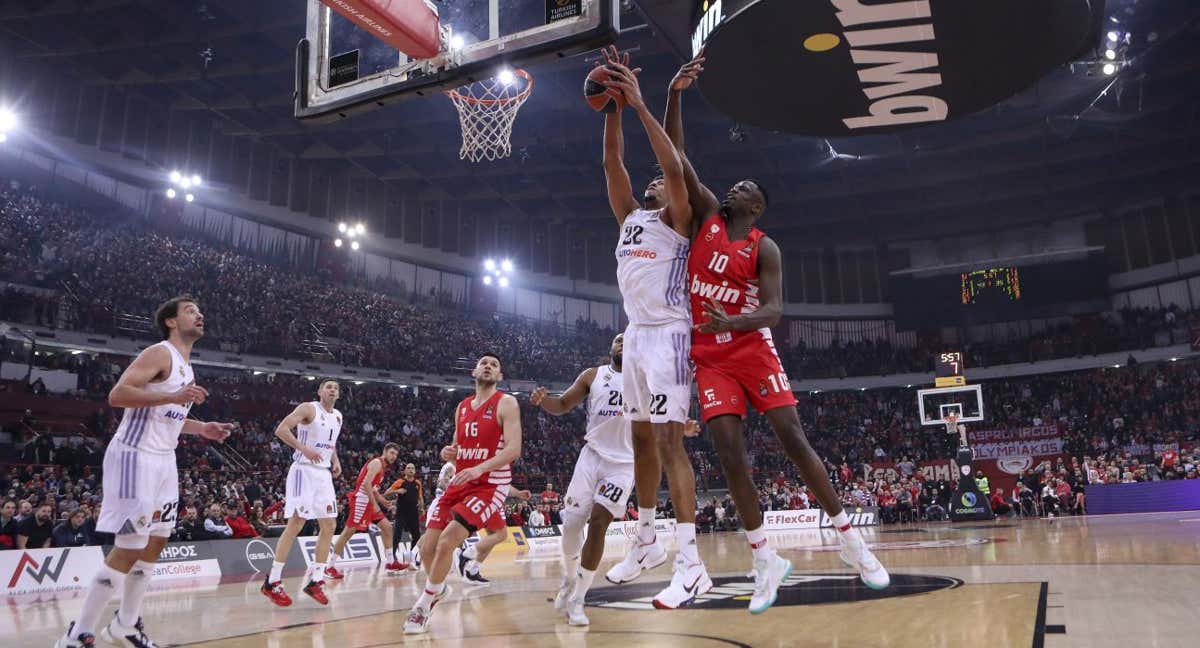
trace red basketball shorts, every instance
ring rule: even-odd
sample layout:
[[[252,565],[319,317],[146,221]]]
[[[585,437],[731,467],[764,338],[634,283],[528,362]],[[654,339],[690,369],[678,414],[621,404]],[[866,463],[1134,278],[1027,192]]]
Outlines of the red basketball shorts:
[[[510,488],[508,484],[499,485],[485,484],[459,484],[449,488],[427,512],[426,528],[431,529],[444,529],[453,519],[460,518],[475,530],[484,529],[495,532],[505,528],[504,504]]]
[[[795,406],[797,402],[791,390],[788,378],[776,353],[765,339],[743,338],[729,348],[714,347],[692,348],[702,419],[706,422],[718,416],[735,415],[744,418],[747,412],[747,403],[760,413],[781,407]]]
[[[346,524],[358,531],[366,531],[371,523],[377,523],[385,518],[384,514],[376,508],[375,504],[370,495],[353,490],[347,497],[348,501],[348,515]]]

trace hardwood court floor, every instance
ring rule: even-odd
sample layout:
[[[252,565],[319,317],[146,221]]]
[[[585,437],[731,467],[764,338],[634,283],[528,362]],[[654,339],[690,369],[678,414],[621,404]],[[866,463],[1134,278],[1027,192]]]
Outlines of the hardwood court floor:
[[[986,523],[891,526],[864,530],[893,575],[893,586],[880,595],[865,588],[837,561],[833,532],[778,533],[770,541],[796,566],[775,607],[760,617],[747,613],[749,556],[743,536],[731,533],[702,536],[699,548],[718,587],[694,609],[654,612],[646,603],[670,576],[667,564],[623,588],[597,584],[589,597],[590,629],[570,628],[555,615],[548,600],[557,584],[560,570],[556,556],[518,555],[498,549],[483,569],[493,584],[469,588],[452,577],[455,594],[437,607],[429,635],[405,639],[400,628],[421,583],[416,575],[390,576],[373,569],[358,569],[330,588],[331,604],[323,609],[300,593],[298,576],[285,583],[297,602],[289,609],[276,608],[258,593],[259,582],[193,584],[190,588],[151,592],[143,608],[147,628],[159,643],[217,648],[361,648],[408,644],[434,646],[673,646],[1002,647],[1170,647],[1195,645],[1196,596],[1200,583],[1200,512]],[[0,646],[50,646],[82,602],[77,596],[53,601],[8,606],[0,626]],[[625,546],[611,542],[601,572],[618,559]]]

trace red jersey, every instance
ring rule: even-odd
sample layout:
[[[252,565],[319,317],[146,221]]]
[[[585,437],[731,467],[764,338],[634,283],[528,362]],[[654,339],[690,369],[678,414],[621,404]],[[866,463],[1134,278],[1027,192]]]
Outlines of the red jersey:
[[[689,286],[693,323],[698,325],[708,321],[703,305],[714,298],[729,315],[751,313],[758,309],[759,276],[757,263],[760,242],[765,233],[754,227],[744,240],[730,241],[727,235],[725,218],[719,214],[706,219],[693,242],[688,260]],[[748,337],[771,340],[771,329],[766,328],[756,331],[731,331],[714,334],[695,331],[692,340],[692,355],[723,353],[730,349],[730,345]]]
[[[468,396],[458,405],[456,417],[455,443],[458,447],[455,463],[456,473],[479,465],[492,458],[504,449],[503,431],[498,419],[498,403],[505,393],[498,391],[477,408],[472,406],[474,396]],[[506,465],[481,475],[479,479],[470,483],[481,485],[499,485],[511,483],[511,465]]]
[[[371,461],[377,459],[383,464],[383,460],[380,456],[365,463],[357,476],[354,490],[367,493],[373,488],[378,487],[382,481],[386,467],[386,465],[381,465],[381,469],[376,475],[370,483],[370,488],[364,487],[364,483]]]

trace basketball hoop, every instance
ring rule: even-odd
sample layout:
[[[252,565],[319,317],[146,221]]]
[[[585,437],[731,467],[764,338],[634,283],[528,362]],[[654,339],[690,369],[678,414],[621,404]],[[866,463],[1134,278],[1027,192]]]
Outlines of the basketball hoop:
[[[511,131],[518,111],[529,97],[533,87],[533,78],[526,70],[518,69],[511,72],[511,79],[499,75],[464,85],[454,90],[446,91],[446,95],[453,101],[459,114],[462,131],[462,146],[460,150],[460,159],[468,159],[473,162],[484,160],[492,161],[511,155]]]
[[[959,414],[954,412],[950,412],[943,419],[947,429],[947,434],[957,434],[959,430],[958,426]]]

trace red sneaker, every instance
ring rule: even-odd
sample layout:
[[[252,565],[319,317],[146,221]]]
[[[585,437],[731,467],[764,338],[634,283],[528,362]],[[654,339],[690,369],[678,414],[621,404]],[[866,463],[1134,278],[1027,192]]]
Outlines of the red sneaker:
[[[408,568],[408,565],[397,560],[398,561],[393,561],[387,564],[384,568],[390,573],[400,573],[404,571]]]
[[[273,583],[264,581],[260,591],[275,604],[281,607],[287,607],[292,604],[292,600],[282,586],[282,581],[277,581]]]
[[[304,592],[320,604],[324,605],[328,605],[328,599],[323,589],[324,583],[322,582],[310,581],[303,589]]]
[[[325,569],[325,577],[329,579],[339,580],[344,578],[344,574],[331,565]]]

